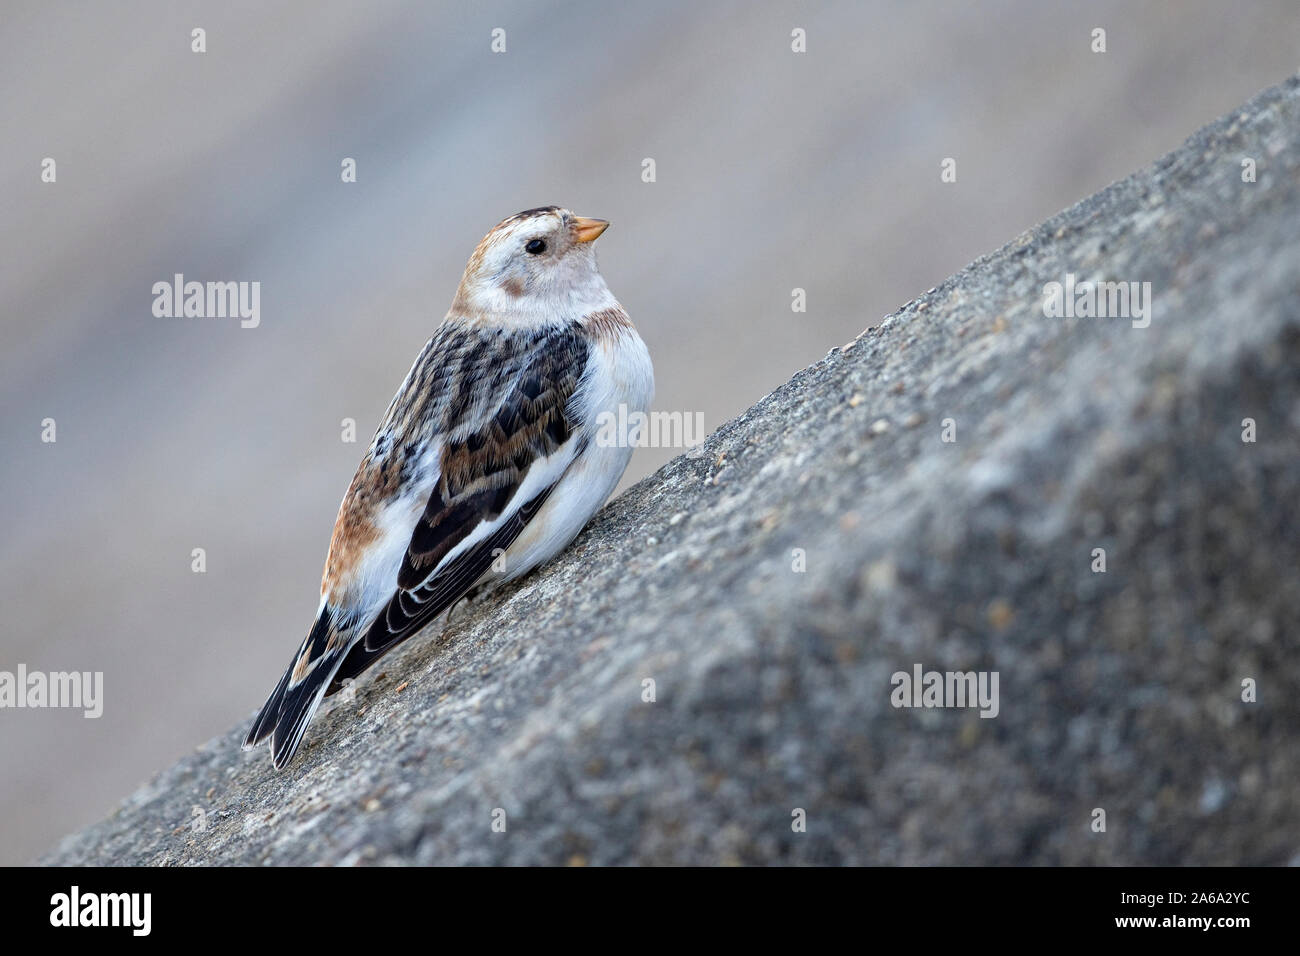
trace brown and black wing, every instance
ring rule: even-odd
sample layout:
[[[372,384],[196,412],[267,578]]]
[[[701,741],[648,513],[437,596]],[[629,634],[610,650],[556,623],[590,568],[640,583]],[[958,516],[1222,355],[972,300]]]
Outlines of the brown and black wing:
[[[395,646],[463,596],[489,568],[497,555],[507,550],[536,514],[583,442],[570,415],[570,405],[587,365],[587,341],[574,329],[515,334],[507,344],[496,331],[481,334],[499,338],[486,348],[481,366],[457,377],[460,394],[449,396],[445,407],[465,410],[442,423],[438,479],[402,559],[395,592],[360,644],[360,655],[377,655]],[[550,480],[533,488],[527,500],[520,500],[520,488],[534,468],[545,468]],[[496,364],[490,357],[501,357],[503,347],[514,360]],[[473,545],[457,549],[476,531],[482,532]]]
[[[250,748],[271,737],[275,767],[283,767],[292,759],[323,696],[332,693],[465,594],[534,517],[583,441],[569,417],[569,406],[587,365],[586,341],[573,330],[556,329],[530,333],[483,329],[448,323],[441,327],[423,350],[390,408],[340,510],[322,589],[328,595],[313,627],[255,720],[244,745]],[[367,537],[354,529],[370,529],[377,495],[395,495],[430,462],[429,448],[437,448],[438,476],[402,557],[399,574],[376,619],[358,617],[357,596],[336,600],[328,588],[333,575],[347,573],[350,541]],[[540,469],[546,480],[530,482],[527,501],[518,495],[526,477]],[[456,548],[482,528],[472,547]],[[366,627],[364,640],[352,629]]]

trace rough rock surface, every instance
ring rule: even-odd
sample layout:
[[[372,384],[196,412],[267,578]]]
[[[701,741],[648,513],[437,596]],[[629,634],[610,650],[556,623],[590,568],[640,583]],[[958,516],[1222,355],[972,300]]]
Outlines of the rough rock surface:
[[[1300,855],[1300,653],[1300,260],[1300,81],[1294,78],[1195,135],[1173,153],[1015,239],[832,353],[608,506],[566,554],[517,585],[457,611],[449,629],[431,628],[318,718],[296,763],[276,774],[265,752],[241,753],[242,724],[159,775],[105,820],[65,839],[43,862],[136,864],[379,863],[787,863],[1280,864]],[[990,670],[999,674],[999,713],[891,707],[891,675],[920,665],[942,671]],[[1148,328],[1121,318],[1045,318],[1042,287],[1066,277],[1151,283],[1155,304]],[[1256,161],[1257,182],[1242,182],[1245,157]],[[1257,682],[1257,701],[1242,701],[1244,679]],[[1093,832],[1094,808],[1105,809],[1106,832]],[[791,828],[795,808],[806,811],[806,833]],[[1243,418],[1255,421],[1256,442],[1243,442]],[[1105,549],[1106,572],[1093,571],[1095,548]]]

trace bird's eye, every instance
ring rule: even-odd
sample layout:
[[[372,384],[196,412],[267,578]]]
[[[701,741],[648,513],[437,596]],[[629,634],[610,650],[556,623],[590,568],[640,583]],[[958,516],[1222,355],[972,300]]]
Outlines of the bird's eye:
[[[546,249],[546,244],[544,240],[538,239],[533,239],[526,244],[526,250],[529,254],[536,255],[543,253]]]

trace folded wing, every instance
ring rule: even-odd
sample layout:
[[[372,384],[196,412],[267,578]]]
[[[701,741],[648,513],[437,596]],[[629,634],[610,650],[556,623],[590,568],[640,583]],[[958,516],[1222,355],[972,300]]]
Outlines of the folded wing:
[[[324,598],[315,624],[255,720],[244,747],[270,739],[277,769],[291,761],[323,696],[338,689],[465,594],[529,524],[588,439],[571,415],[571,406],[588,364],[585,340],[570,329],[517,332],[445,324],[427,344],[390,407],[339,511],[323,584]],[[381,516],[394,509],[400,514],[408,489],[428,487],[433,485],[399,561],[406,524],[397,525],[399,538]],[[423,477],[436,459],[436,480]]]
[[[510,546],[535,515],[587,440],[571,417],[570,406],[587,364],[586,340],[571,330],[528,333],[514,369],[503,376],[498,366],[463,384],[470,392],[463,404],[478,415],[446,423],[439,458],[439,476],[412,535],[395,582],[395,591],[366,634],[364,653],[382,652],[396,645],[463,596]]]

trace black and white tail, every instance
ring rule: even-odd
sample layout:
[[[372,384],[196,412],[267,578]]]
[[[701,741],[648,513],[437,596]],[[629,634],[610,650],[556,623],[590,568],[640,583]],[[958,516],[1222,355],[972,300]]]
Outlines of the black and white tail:
[[[275,768],[280,770],[290,762],[301,742],[306,729],[326,693],[339,689],[335,679],[341,668],[350,671],[346,676],[353,676],[372,662],[348,653],[355,640],[339,628],[329,607],[325,606],[279,682],[261,709],[243,744],[244,749],[252,749],[270,736]]]

